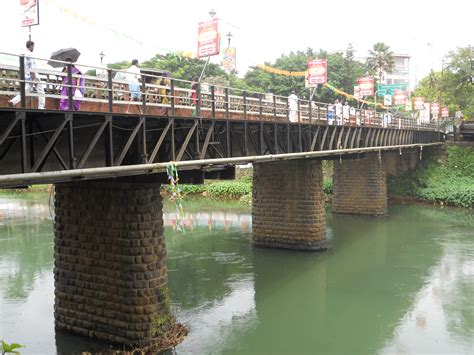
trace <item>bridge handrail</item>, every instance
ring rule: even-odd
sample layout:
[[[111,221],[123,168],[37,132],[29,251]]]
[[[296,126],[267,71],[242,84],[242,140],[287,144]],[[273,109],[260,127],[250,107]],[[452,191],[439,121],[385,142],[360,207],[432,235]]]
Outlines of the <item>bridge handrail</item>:
[[[228,112],[243,114],[243,119],[270,119],[275,118],[288,120],[290,116],[288,97],[269,93],[264,93],[218,85],[209,85],[209,92],[203,91],[203,85],[199,83],[192,89],[193,81],[142,73],[141,91],[145,100],[131,103],[137,105],[163,108],[196,110],[199,116],[201,111]],[[109,102],[109,111],[113,111],[114,104],[122,104],[129,100],[128,80],[115,79],[114,74],[118,72],[127,74],[127,70],[118,70],[91,65],[73,64],[83,69],[106,71],[107,77],[84,74],[80,75],[72,74],[71,67],[67,62],[54,61],[67,66],[67,72],[40,67],[35,70],[43,81],[46,97],[57,99],[73,98],[73,83],[62,85],[63,78],[69,76],[73,78],[84,78],[84,85],[80,87],[84,92],[84,96],[78,100],[102,103]],[[347,119],[336,115],[334,105],[305,99],[298,99],[297,122],[314,123],[323,121],[327,124],[370,125],[385,127],[437,129],[438,125],[430,123],[424,123],[417,121],[413,118],[399,115],[391,118],[396,123],[388,122],[388,117],[384,117],[385,112],[377,112],[376,116],[372,110],[355,108],[354,113]],[[31,80],[25,79],[24,66],[24,56],[1,52],[0,55],[12,56],[18,60],[18,66],[7,64],[0,64],[0,94],[24,93],[24,87],[27,83],[36,84]],[[30,56],[42,64],[52,60]],[[65,85],[68,89],[68,95],[61,95],[61,89]]]

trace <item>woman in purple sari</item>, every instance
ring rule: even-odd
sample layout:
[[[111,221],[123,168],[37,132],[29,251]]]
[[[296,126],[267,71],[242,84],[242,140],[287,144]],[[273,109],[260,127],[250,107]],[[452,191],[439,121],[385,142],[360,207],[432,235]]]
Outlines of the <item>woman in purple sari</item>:
[[[72,83],[73,105],[73,110],[79,111],[81,103],[81,99],[84,93],[84,79],[81,72],[73,63],[72,59],[68,58],[65,62],[71,63]],[[63,78],[62,82],[62,86],[60,94],[62,97],[59,103],[59,109],[64,111],[69,110],[69,106],[68,93],[69,87],[68,89],[69,82],[67,74],[67,65],[63,68],[62,72],[66,74]]]

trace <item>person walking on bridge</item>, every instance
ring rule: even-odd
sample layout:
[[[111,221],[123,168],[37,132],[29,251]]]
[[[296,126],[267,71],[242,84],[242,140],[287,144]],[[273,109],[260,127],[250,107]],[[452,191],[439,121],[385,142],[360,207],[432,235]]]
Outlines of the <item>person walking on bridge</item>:
[[[26,47],[30,53],[26,52],[24,56],[25,74],[25,94],[29,95],[35,86],[38,94],[38,109],[45,109],[45,98],[44,85],[39,76],[37,70],[35,59],[31,57],[31,54],[34,50],[35,43],[29,39],[26,43]],[[19,94],[9,100],[10,105],[13,106],[17,105],[21,100],[21,95]]]
[[[130,106],[132,101],[139,101],[141,97],[140,84],[141,80],[141,72],[138,66],[138,60],[133,58],[132,64],[127,70],[126,76],[126,80],[128,83],[130,94],[130,100],[125,113],[130,113]],[[141,114],[141,107],[138,108]]]
[[[292,92],[290,96],[288,98],[289,114],[289,118],[290,122],[297,122],[298,120],[297,114],[298,108],[298,98],[293,89]]]

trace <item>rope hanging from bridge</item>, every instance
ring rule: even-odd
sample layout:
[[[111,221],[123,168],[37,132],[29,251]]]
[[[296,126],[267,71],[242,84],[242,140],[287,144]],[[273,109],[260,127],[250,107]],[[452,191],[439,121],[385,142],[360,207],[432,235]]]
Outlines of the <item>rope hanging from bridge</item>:
[[[184,222],[184,212],[182,203],[183,199],[181,193],[181,189],[178,185],[179,178],[178,175],[178,170],[176,165],[174,162],[170,162],[166,167],[167,176],[170,183],[170,188],[171,192],[170,201],[174,202],[175,206],[176,218],[176,229],[184,234],[185,234]]]

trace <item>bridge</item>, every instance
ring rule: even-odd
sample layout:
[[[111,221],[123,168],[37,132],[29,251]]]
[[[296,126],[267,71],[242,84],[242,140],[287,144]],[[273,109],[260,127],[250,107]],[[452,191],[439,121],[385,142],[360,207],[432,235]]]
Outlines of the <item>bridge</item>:
[[[436,153],[444,137],[435,124],[423,123],[401,116],[388,117],[382,113],[357,108],[347,119],[336,117],[328,104],[303,99],[298,101],[297,122],[290,122],[289,98],[212,85],[207,88],[199,83],[190,89],[191,83],[150,72],[143,74],[141,88],[143,100],[133,104],[134,114],[125,114],[128,101],[127,83],[116,79],[109,68],[105,77],[85,76],[85,91],[80,110],[58,111],[62,77],[73,78],[70,63],[65,73],[46,69],[39,71],[46,88],[46,110],[36,110],[37,93],[27,97],[23,57],[18,57],[19,65],[0,68],[0,186],[9,187],[41,183],[55,183],[55,324],[58,329],[112,342],[142,346],[150,344],[157,319],[170,316],[169,302],[166,298],[167,276],[160,184],[166,181],[165,169],[172,163],[179,168],[181,182],[200,183],[207,177],[233,179],[235,164],[253,163],[253,245],[261,247],[322,251],[327,249],[323,185],[322,160],[336,160],[334,167],[332,212],[337,213],[384,217],[387,213],[386,174],[415,169],[422,154]],[[21,105],[17,108],[8,107],[8,101],[16,92],[21,94]],[[67,99],[73,99],[73,88],[68,86]]]

